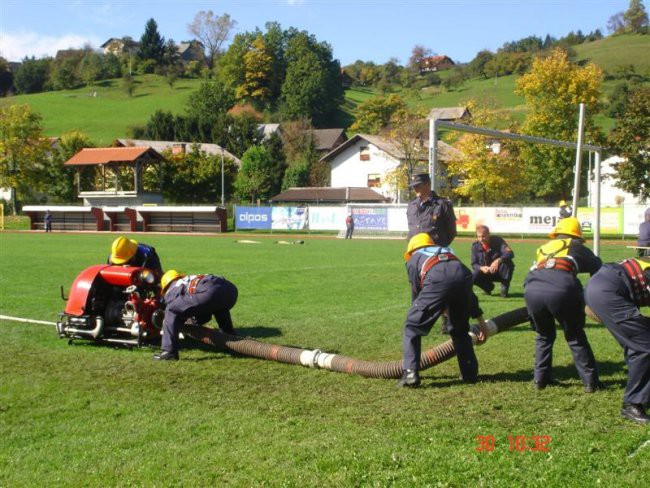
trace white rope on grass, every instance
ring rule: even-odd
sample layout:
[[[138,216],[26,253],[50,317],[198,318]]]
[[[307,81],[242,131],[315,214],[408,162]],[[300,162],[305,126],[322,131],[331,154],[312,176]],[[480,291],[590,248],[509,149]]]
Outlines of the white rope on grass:
[[[46,325],[56,325],[56,322],[45,321],[15,317],[10,316],[0,315],[0,320],[16,321],[17,322],[30,323]]]
[[[650,440],[647,440],[644,442],[639,446],[630,454],[629,453],[628,458],[631,458],[637,455],[640,450],[648,446],[650,446]]]

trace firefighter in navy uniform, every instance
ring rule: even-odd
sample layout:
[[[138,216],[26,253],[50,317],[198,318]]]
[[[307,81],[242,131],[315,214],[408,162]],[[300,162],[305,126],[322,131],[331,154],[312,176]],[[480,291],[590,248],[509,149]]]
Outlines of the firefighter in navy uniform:
[[[473,280],[473,284],[483,289],[485,293],[490,294],[494,288],[494,282],[501,282],[500,297],[507,297],[515,266],[513,262],[514,253],[504,239],[499,236],[491,235],[489,229],[486,225],[479,225],[476,227],[477,239],[472,245],[471,252],[471,259]]]
[[[165,307],[165,313],[163,323],[163,335],[161,343],[161,352],[153,356],[157,360],[178,360],[178,336],[180,327],[189,319],[194,319],[199,325],[208,322],[213,314],[220,329],[226,333],[233,334],[234,330],[230,311],[237,302],[238,290],[234,284],[222,277],[209,274],[203,275],[184,275],[175,270],[171,270],[164,274],[161,280],[161,285],[163,296],[162,302]]]
[[[444,198],[440,197],[432,190],[430,176],[426,173],[413,175],[409,185],[416,193],[417,197],[410,202],[407,209],[408,239],[419,233],[428,233],[434,241],[443,246],[449,246],[456,235],[456,221],[451,202]],[[453,222],[440,222],[440,220],[453,220]]]
[[[475,382],[478,374],[478,363],[469,334],[469,320],[472,309],[477,310],[478,304],[472,292],[472,279],[470,270],[459,261],[450,248],[436,245],[429,234],[420,233],[411,238],[404,256],[407,261],[406,266],[412,293],[412,303],[406,318],[403,335],[403,374],[397,385],[401,387],[418,387],[420,383],[419,374],[422,336],[427,335],[443,310],[447,309],[449,316],[449,332],[456,351],[462,380],[466,382]],[[479,340],[484,340],[484,334],[480,333]],[[482,316],[478,320],[483,324]]]
[[[556,335],[555,318],[559,322],[574,359],[575,365],[584,384],[585,392],[590,393],[605,387],[599,380],[594,356],[586,335],[584,331],[585,319],[583,288],[577,277],[577,273],[588,273],[592,275],[598,271],[602,262],[590,249],[585,246],[579,221],[572,216],[559,221],[550,236],[552,240],[537,249],[536,261],[524,282],[524,298],[536,335],[534,378],[535,388],[543,389],[552,382],[552,350]]]
[[[108,260],[108,264],[121,265],[127,265],[141,267],[145,267],[153,271],[158,281],[163,275],[161,263],[155,249],[151,246],[140,243],[122,236],[114,240]]]
[[[601,268],[590,280],[586,288],[585,297],[588,305],[623,348],[625,361],[628,369],[628,379],[624,395],[621,416],[625,418],[641,424],[650,424],[650,419],[645,410],[650,402],[650,318],[640,313],[640,307],[650,305],[650,257],[627,259],[619,263],[604,264]]]

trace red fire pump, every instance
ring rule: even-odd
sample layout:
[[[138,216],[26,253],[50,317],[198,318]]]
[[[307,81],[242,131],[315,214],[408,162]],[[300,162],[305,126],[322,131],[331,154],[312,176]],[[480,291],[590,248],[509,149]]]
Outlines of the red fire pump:
[[[70,344],[75,339],[82,339],[140,347],[144,343],[159,339],[164,313],[161,308],[159,286],[152,270],[140,267],[105,265],[94,265],[81,272],[74,281],[67,299],[63,296],[63,287],[61,287],[62,298],[67,301],[64,312],[60,313],[56,328],[60,338],[68,338]]]

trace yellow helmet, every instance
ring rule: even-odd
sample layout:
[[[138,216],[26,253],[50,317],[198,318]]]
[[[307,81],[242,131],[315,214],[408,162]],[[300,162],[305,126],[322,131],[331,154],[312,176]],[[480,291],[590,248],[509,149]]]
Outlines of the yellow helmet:
[[[583,237],[580,223],[577,218],[573,217],[569,217],[559,220],[555,228],[548,236],[554,239],[560,234],[563,234],[579,238]]]
[[[136,254],[138,246],[137,242],[122,236],[116,239],[115,239],[112,245],[112,250],[110,259],[111,263],[120,265],[129,261]]]
[[[177,279],[181,278],[186,275],[184,275],[175,270],[168,270],[162,277],[160,282],[163,293],[171,283]]]
[[[563,206],[567,206],[567,202],[565,200],[561,200],[559,203],[560,208],[561,207]]]
[[[433,246],[434,242],[430,235],[426,233],[419,233],[412,237],[409,242],[407,246],[407,250],[404,254],[404,259],[409,260],[413,252],[418,249],[429,246]]]

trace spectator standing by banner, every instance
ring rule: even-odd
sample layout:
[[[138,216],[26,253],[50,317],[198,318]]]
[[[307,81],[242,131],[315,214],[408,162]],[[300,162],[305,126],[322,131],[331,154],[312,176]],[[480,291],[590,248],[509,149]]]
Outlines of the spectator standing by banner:
[[[352,239],[352,237],[354,230],[354,219],[352,213],[350,212],[346,219],[346,234],[345,239]]]

